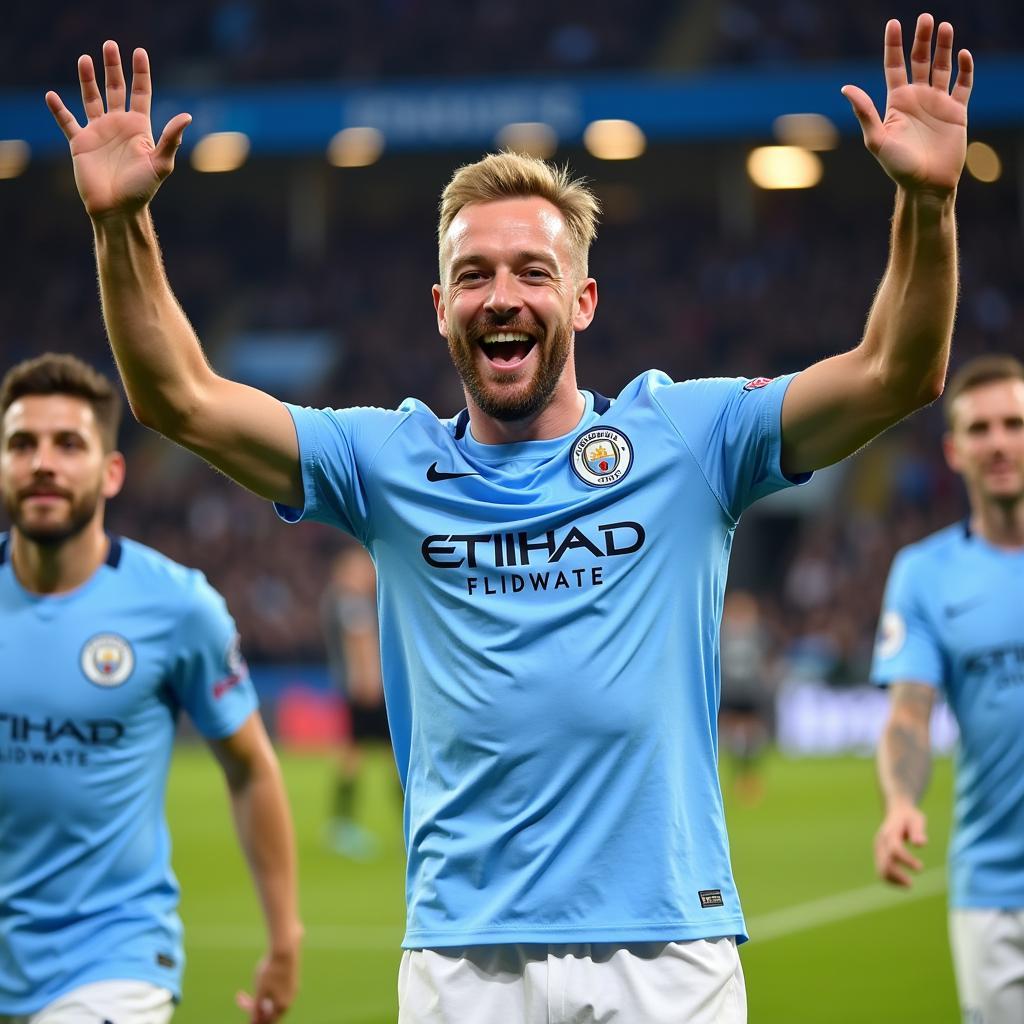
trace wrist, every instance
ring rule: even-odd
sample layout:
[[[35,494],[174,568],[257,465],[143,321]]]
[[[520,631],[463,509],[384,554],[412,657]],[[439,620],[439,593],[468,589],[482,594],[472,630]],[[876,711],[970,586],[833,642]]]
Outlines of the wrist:
[[[152,224],[148,204],[128,210],[121,209],[99,214],[89,214],[95,235],[98,239],[108,237],[117,237],[148,230]]]
[[[910,793],[894,793],[887,795],[885,808],[886,816],[901,815],[910,812],[918,812],[917,802]]]
[[[287,959],[297,957],[299,952],[304,934],[304,929],[300,921],[295,921],[289,926],[277,930],[270,936],[269,955],[275,959]]]
[[[948,189],[922,188],[909,188],[905,186],[898,186],[897,195],[897,211],[901,211],[920,217],[938,220],[952,214],[955,206],[956,188]]]

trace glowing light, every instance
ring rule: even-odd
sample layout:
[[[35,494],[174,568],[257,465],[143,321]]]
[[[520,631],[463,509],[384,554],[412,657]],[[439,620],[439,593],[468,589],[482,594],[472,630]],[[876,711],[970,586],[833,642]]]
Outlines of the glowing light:
[[[347,168],[369,166],[379,159],[385,147],[385,138],[382,132],[373,127],[353,126],[344,129],[335,134],[328,147],[328,159],[333,166]]]
[[[979,141],[975,141],[968,144],[966,158],[966,166],[969,173],[976,179],[984,183],[991,183],[996,181],[1000,178],[1002,171],[1002,165],[999,155],[991,146]]]
[[[245,163],[250,147],[249,138],[242,132],[219,132],[209,134],[200,139],[192,151],[191,159],[192,165],[198,172],[220,173],[236,170]]]
[[[17,177],[25,170],[29,162],[30,154],[30,147],[25,141],[18,139],[10,139],[8,140],[0,140],[0,179],[8,179]]]
[[[798,189],[814,187],[820,181],[823,171],[821,162],[817,155],[799,147],[791,146],[767,146],[754,149],[747,158],[747,171],[754,184],[763,189]]]
[[[608,119],[591,122],[584,131],[583,141],[588,151],[596,158],[607,160],[624,160],[638,158],[646,150],[646,138],[642,130],[634,123],[628,120]]]

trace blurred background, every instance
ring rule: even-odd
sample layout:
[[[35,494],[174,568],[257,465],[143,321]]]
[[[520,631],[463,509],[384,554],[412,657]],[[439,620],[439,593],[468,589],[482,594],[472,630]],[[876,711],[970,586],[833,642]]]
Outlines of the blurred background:
[[[72,351],[113,373],[100,315],[88,222],[77,198],[65,142],[42,103],[51,87],[80,112],[74,62],[108,38],[149,48],[154,70],[156,131],[179,109],[194,114],[175,172],[153,204],[170,280],[217,369],[305,405],[395,405],[412,394],[444,417],[464,404],[431,308],[437,197],[455,167],[505,145],[563,161],[590,179],[605,208],[590,267],[602,299],[594,325],[576,340],[580,382],[613,397],[634,375],[655,366],[677,379],[706,375],[775,376],[855,345],[885,265],[893,188],[868,154],[839,87],[855,81],[884,103],[880,45],[886,18],[899,17],[908,39],[919,7],[876,0],[819,5],[803,0],[635,0],[628,5],[576,0],[528,7],[491,0],[415,0],[181,1],[161,6],[99,1],[10,8],[0,43],[0,299],[3,365],[49,350]],[[763,691],[784,754],[819,754],[845,779],[839,754],[871,750],[886,700],[864,687],[882,588],[894,550],[965,514],[961,490],[940,459],[941,415],[933,407],[802,489],[764,501],[746,513],[736,543],[729,586],[742,612],[726,620],[726,670]],[[320,749],[337,735],[318,605],[342,537],[318,526],[283,527],[267,504],[241,491],[187,453],[129,422],[121,435],[129,466],[128,487],[109,509],[109,526],[205,571],[233,611],[272,726],[291,749]],[[942,0],[931,12],[950,21],[977,61],[969,156],[959,195],[962,286],[953,364],[988,350],[1020,353],[1023,335],[1024,5]],[[875,817],[870,767],[860,765],[855,784],[864,804],[853,880],[871,881],[867,855]],[[389,1019],[370,999],[363,1009],[298,1007],[296,1019],[309,1022]],[[946,1009],[876,1020],[955,1020],[943,959],[930,990]],[[815,1017],[760,1006],[762,1020],[863,1020],[840,999]],[[378,828],[394,840],[379,885],[401,887],[397,823],[383,810]],[[845,888],[841,880],[808,869],[806,890],[793,878],[791,898]],[[808,824],[844,798],[826,786],[804,814]],[[785,902],[769,880],[746,903],[774,911]],[[326,889],[361,876],[323,859]],[[756,787],[731,815],[764,814]],[[327,803],[311,780],[310,824]],[[947,749],[954,731],[940,718],[935,741]],[[811,798],[794,782],[794,818]],[[400,920],[400,892],[380,900]],[[778,834],[793,835],[792,822],[780,813]]]

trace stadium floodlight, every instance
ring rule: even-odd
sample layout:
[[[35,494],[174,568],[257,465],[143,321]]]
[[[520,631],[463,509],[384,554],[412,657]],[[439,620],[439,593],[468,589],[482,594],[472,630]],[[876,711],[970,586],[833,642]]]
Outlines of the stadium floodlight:
[[[966,155],[966,166],[969,173],[977,180],[984,183],[993,183],[1001,177],[1002,169],[1002,163],[998,154],[994,148],[987,144],[979,141],[973,141],[968,145]]]
[[[328,147],[328,160],[334,166],[344,168],[362,167],[372,165],[380,158],[385,146],[385,138],[382,132],[376,128],[365,126],[352,126],[337,132],[332,138]]]
[[[596,158],[606,160],[627,160],[639,157],[646,150],[646,137],[638,125],[631,121],[619,119],[605,119],[592,121],[584,131],[583,140],[588,151]]]
[[[558,140],[555,130],[548,124],[541,122],[517,122],[505,125],[496,135],[495,142],[500,149],[545,159],[550,157],[556,152]]]
[[[218,132],[209,134],[200,139],[192,151],[191,162],[194,169],[201,172],[218,173],[236,170],[245,163],[250,147],[249,138],[242,132]]]
[[[754,184],[763,189],[769,190],[810,188],[818,184],[823,174],[823,168],[820,158],[815,154],[801,147],[791,146],[763,146],[752,150],[747,159],[747,172]]]
[[[825,151],[835,149],[839,142],[839,132],[831,120],[824,115],[813,113],[793,113],[777,117],[773,123],[774,136],[781,145],[796,146],[813,151]]]
[[[0,179],[7,179],[14,178],[23,173],[29,163],[30,153],[30,147],[25,141],[18,139],[0,140]]]

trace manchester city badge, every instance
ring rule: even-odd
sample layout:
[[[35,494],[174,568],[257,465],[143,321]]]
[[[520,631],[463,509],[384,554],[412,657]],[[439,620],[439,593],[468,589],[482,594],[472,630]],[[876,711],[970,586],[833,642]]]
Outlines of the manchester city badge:
[[[124,683],[130,676],[134,668],[134,654],[131,646],[127,640],[117,634],[105,633],[94,636],[83,646],[80,658],[80,665],[83,672],[92,683],[104,687],[115,687]]]
[[[574,472],[584,483],[596,487],[605,487],[616,483],[625,477],[631,466],[633,458],[632,448],[628,439],[621,431],[607,427],[597,427],[586,431],[573,442],[570,454],[570,463]]]

